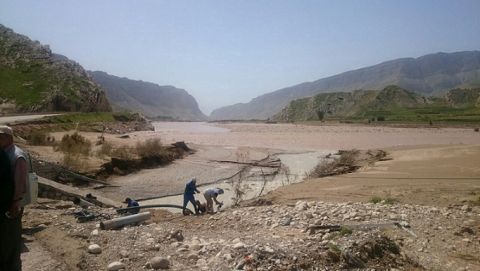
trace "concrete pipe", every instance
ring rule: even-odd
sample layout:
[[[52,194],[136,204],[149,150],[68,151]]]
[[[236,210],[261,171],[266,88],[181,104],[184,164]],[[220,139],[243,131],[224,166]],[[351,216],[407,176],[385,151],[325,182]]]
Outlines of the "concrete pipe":
[[[100,226],[102,230],[116,229],[126,225],[132,224],[145,221],[151,218],[151,216],[150,212],[144,212],[138,214],[121,217],[105,221],[100,223]]]

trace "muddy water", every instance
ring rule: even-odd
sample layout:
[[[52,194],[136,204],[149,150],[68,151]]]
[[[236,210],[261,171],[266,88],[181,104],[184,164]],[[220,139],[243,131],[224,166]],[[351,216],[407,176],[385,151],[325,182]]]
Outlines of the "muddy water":
[[[165,132],[175,132],[190,133],[194,134],[199,133],[226,133],[231,131],[226,128],[218,127],[210,125],[204,122],[153,122],[152,124],[154,127],[156,132],[160,131]]]
[[[305,179],[307,173],[310,171],[330,153],[335,153],[331,150],[299,153],[288,153],[274,155],[280,159],[283,165],[287,170],[281,172],[271,179],[270,178],[265,181],[265,177],[261,176],[259,168],[253,168],[242,181],[240,188],[244,193],[241,200],[248,200],[259,196],[261,191],[264,194],[277,188],[288,184],[300,182]],[[224,208],[230,206],[234,203],[236,183],[229,181],[224,181],[212,185],[200,186],[199,190],[203,193],[206,189],[214,187],[221,188],[225,191],[225,194],[219,196],[218,200],[224,203]],[[173,204],[182,205],[183,201],[183,195],[177,195],[146,201],[142,201],[140,205],[161,204]],[[195,198],[205,203],[204,195],[197,194]],[[181,212],[181,209],[168,209],[173,212]],[[193,208],[190,204],[189,209]]]

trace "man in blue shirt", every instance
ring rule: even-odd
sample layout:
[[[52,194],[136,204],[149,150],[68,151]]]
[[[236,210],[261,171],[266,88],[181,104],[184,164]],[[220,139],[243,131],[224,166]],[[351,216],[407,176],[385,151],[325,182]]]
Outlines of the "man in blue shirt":
[[[125,201],[127,203],[127,207],[138,207],[139,205],[139,203],[137,201],[133,200],[130,198],[126,198]],[[131,208],[133,209],[129,209],[128,212],[132,214],[136,214],[139,213],[140,208]]]
[[[196,178],[192,178],[186,185],[184,193],[184,198],[183,207],[184,211],[189,201],[190,202],[191,202],[194,207],[196,215],[197,214],[199,214],[198,207],[196,204],[195,198],[194,195],[196,193],[200,193],[197,188],[196,185]]]

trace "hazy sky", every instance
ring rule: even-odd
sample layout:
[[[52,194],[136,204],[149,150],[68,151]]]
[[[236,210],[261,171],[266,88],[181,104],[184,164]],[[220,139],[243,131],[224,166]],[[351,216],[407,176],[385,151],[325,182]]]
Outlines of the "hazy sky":
[[[144,0],[0,0],[0,23],[45,44],[49,44],[54,52],[66,55],[90,70],[102,70],[114,75],[184,88],[197,99],[202,110],[208,114],[215,108],[240,102],[247,102],[258,95],[303,82],[401,57],[415,57],[440,51],[447,52],[480,49],[480,0],[414,0],[410,1],[400,0],[305,1],[257,0],[218,1]]]

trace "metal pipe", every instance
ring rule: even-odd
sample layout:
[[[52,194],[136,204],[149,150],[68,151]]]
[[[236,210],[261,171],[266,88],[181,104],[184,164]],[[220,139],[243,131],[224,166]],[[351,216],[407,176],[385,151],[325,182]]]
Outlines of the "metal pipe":
[[[184,209],[183,206],[178,205],[166,204],[156,204],[152,205],[143,205],[124,208],[116,209],[117,213],[122,213],[127,211],[142,208],[140,209],[153,208],[157,208],[161,207],[166,208],[173,208]],[[192,213],[188,208],[184,208],[186,209]]]
[[[100,225],[101,229],[106,230],[119,228],[123,226],[148,220],[151,216],[150,212],[144,212],[138,214],[121,217],[101,222]]]

